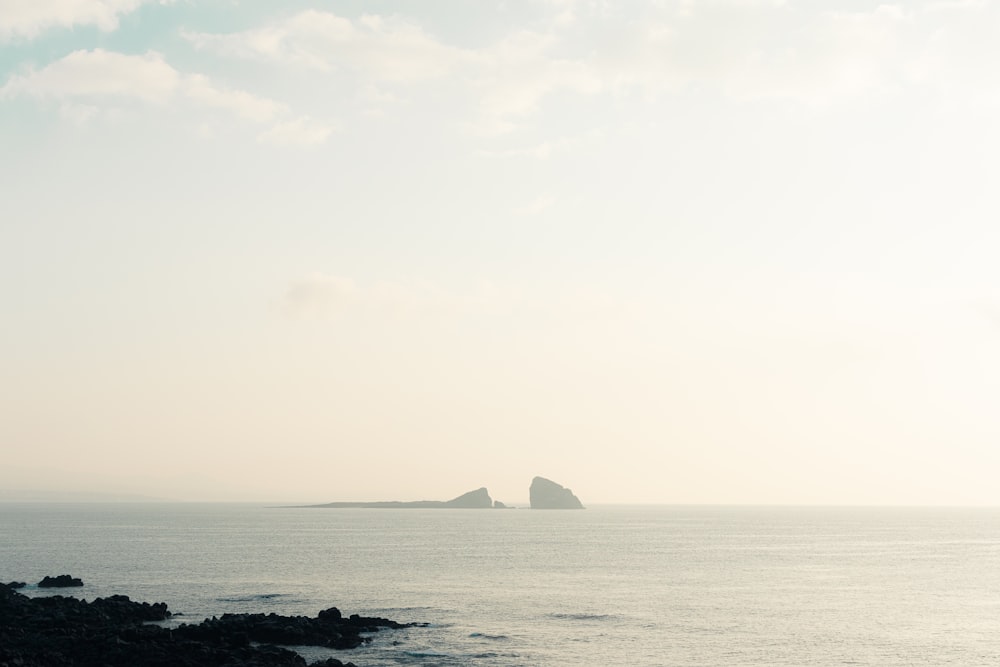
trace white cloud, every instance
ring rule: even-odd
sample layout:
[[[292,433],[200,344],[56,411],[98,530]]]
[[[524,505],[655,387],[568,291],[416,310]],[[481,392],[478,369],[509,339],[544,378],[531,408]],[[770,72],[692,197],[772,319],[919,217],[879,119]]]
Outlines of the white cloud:
[[[160,54],[152,52],[139,56],[96,49],[91,51],[75,51],[39,70],[12,76],[0,91],[0,95],[10,97],[23,95],[38,98],[67,99],[77,97],[93,98],[102,97],[136,98],[145,102],[163,103],[174,95],[181,78],[180,74],[164,60]]]
[[[458,48],[437,40],[417,25],[396,16],[366,15],[353,20],[327,12],[308,10],[269,26],[232,34],[185,33],[185,37],[197,47],[238,58],[280,63],[327,71],[345,71],[364,74],[367,87],[375,83],[400,85],[447,79],[463,83],[477,93],[481,117],[470,126],[480,134],[496,134],[512,129],[518,120],[534,112],[542,98],[559,88],[591,95],[603,89],[603,83],[595,70],[583,62],[550,57],[549,53],[559,42],[552,34],[521,30],[489,47],[478,49]]]
[[[184,33],[185,37],[198,48],[210,50],[234,57],[293,64],[321,70],[339,69],[360,71],[389,82],[412,82],[441,77],[450,73],[458,63],[469,56],[468,52],[442,44],[426,33],[418,26],[398,18],[367,15],[353,21],[328,12],[307,10],[273,25],[238,33],[226,34]]]
[[[217,109],[256,124],[275,122],[290,114],[290,109],[282,103],[244,91],[219,86],[206,76],[199,74],[182,74],[166,62],[160,54],[151,52],[141,55],[131,55],[96,49],[91,51],[75,51],[39,70],[31,70],[11,77],[0,89],[0,98],[27,97],[43,100],[49,99],[61,102],[60,115],[76,124],[84,124],[105,108],[129,101],[155,105],[181,105],[200,110]],[[283,145],[321,144],[330,134],[332,126],[303,118],[279,121],[259,138],[264,142]]]
[[[544,2],[551,15],[492,43],[458,47],[441,41],[417,22],[396,15],[350,18],[312,9],[255,29],[229,34],[187,33],[186,38],[199,48],[239,58],[291,65],[349,77],[345,85],[357,85],[356,103],[367,114],[385,114],[387,104],[418,94],[448,96],[454,109],[471,108],[453,95],[457,90],[471,98],[473,111],[463,125],[474,134],[491,136],[513,131],[542,108],[547,98],[562,91],[588,97],[608,94],[656,99],[694,90],[717,94],[736,102],[771,100],[818,106],[924,85],[992,100],[996,95],[976,91],[976,82],[988,81],[990,35],[979,36],[962,18],[984,12],[983,0],[937,0],[923,5],[881,4],[859,11],[816,9],[777,0],[683,0],[641,4],[628,9],[604,3]],[[401,86],[412,86],[404,95]]]
[[[118,27],[120,16],[134,11],[149,0],[4,0],[0,5],[0,39],[9,39],[13,37],[34,38],[47,29],[55,27],[67,28],[78,25],[92,25],[104,31],[114,30]]]
[[[994,18],[986,14],[991,8],[981,0],[961,0],[920,3],[877,4],[862,10],[835,9],[816,11],[794,3],[777,6],[767,2],[718,1],[690,3],[688,15],[681,20],[663,15],[631,25],[612,59],[604,52],[594,61],[608,79],[615,77],[621,86],[672,93],[686,89],[715,90],[736,101],[774,99],[813,105],[823,105],[925,87],[928,91],[942,93],[937,99],[964,102],[996,100],[997,80],[990,55],[995,51]]]
[[[598,72],[585,62],[563,58],[554,58],[550,54],[559,43],[553,35],[521,30],[482,52],[479,66],[473,76],[472,84],[480,93],[479,107],[481,116],[473,128],[484,134],[497,134],[512,128],[517,120],[535,112],[544,97],[559,89],[590,95],[601,92],[606,86]]]
[[[688,90],[715,91],[732,100],[783,99],[812,105],[826,104],[904,85],[903,65],[913,54],[912,43],[931,27],[917,25],[911,12],[900,5],[883,4],[866,11],[813,11],[798,5],[763,1],[721,0],[712,2],[680,3],[681,17],[674,11],[650,11],[646,16],[593,25],[586,39],[602,45],[586,63],[593,68],[607,89],[622,93],[680,94]]]
[[[288,108],[284,105],[269,99],[257,96],[243,91],[220,88],[212,84],[206,76],[195,74],[185,78],[184,92],[185,96],[203,106],[227,110],[239,116],[255,122],[267,122],[279,115],[287,112]]]
[[[258,136],[258,142],[279,146],[303,146],[316,145],[325,142],[334,129],[330,124],[317,122],[307,117],[302,117],[278,123]]]

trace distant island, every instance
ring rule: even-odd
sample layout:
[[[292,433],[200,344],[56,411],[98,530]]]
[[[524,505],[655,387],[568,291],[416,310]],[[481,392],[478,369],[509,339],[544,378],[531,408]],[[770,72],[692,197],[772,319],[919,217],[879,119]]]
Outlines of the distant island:
[[[342,502],[334,502],[316,505],[309,505],[304,507],[325,508],[374,508],[378,509],[411,508],[446,508],[469,509],[489,509],[506,507],[498,501],[494,502],[489,495],[487,488],[483,487],[476,490],[468,492],[448,501],[434,501],[428,500],[414,501]]]
[[[486,487],[482,487],[446,501],[422,500],[418,501],[335,502],[312,505],[296,506],[307,508],[359,508],[382,509],[512,509],[500,501],[491,498]],[[568,489],[550,480],[536,476],[532,481],[529,491],[531,509],[585,509],[579,499]]]
[[[580,500],[568,489],[548,479],[536,476],[532,481],[529,491],[530,497],[530,504],[532,509],[585,509]]]

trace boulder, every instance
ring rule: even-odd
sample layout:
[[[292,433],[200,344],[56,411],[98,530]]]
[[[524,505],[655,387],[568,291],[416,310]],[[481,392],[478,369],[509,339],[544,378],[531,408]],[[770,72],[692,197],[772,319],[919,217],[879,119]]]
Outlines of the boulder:
[[[84,585],[83,581],[81,579],[72,577],[66,573],[55,577],[46,576],[38,583],[38,587],[42,588],[63,587],[80,587]]]

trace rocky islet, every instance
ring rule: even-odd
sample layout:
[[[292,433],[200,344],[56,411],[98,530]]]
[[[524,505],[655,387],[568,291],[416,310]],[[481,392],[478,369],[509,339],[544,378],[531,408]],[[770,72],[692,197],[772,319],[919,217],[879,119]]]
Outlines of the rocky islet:
[[[529,490],[530,498],[531,509],[585,509],[580,500],[573,494],[571,490],[543,477],[534,477]]]

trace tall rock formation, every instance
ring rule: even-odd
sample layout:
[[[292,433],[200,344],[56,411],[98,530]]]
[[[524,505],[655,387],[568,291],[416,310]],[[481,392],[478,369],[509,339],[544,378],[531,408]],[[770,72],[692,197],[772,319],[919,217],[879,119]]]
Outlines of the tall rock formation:
[[[529,491],[531,509],[585,509],[580,500],[568,489],[550,480],[536,476],[532,481]]]

